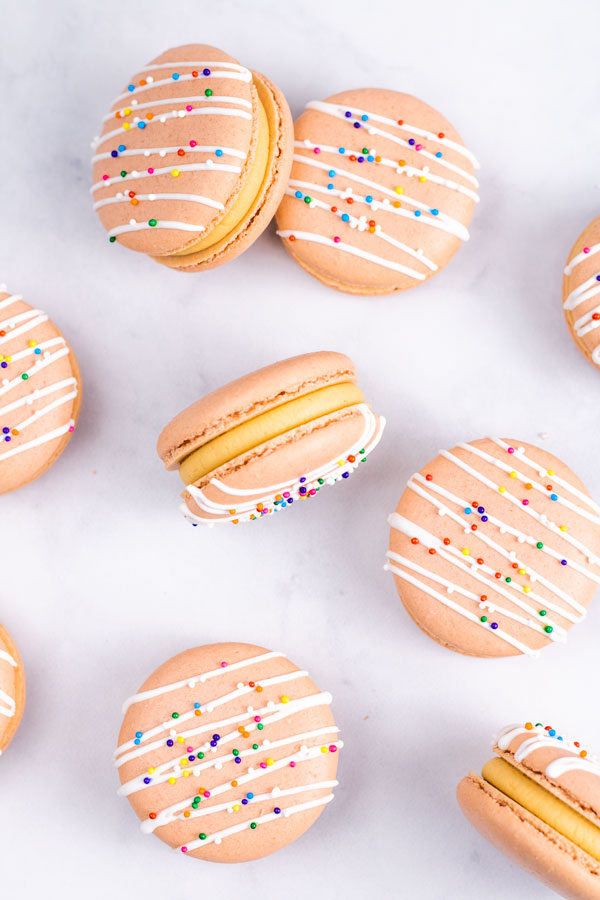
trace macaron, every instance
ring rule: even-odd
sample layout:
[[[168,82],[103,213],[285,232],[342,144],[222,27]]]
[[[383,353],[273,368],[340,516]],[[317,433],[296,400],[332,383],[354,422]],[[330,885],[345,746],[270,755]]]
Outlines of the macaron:
[[[359,387],[353,362],[342,353],[323,351],[298,356],[275,363],[236,380],[208,394],[178,414],[163,430],[158,440],[157,450],[167,469],[177,469],[185,487],[183,512],[193,524],[237,523],[258,520],[316,496],[325,485],[346,480],[365,461],[380,439],[386,421],[372,411]]]
[[[310,101],[295,123],[295,147],[291,177],[277,214],[278,232],[288,252],[308,272],[329,286],[352,294],[375,295],[401,291],[423,283],[443,268],[469,236],[468,229],[478,199],[477,162],[454,127],[438,112],[414,96],[389,90],[371,88],[341,92],[321,101]]]
[[[485,657],[509,656],[523,653],[535,656],[548,644],[565,641],[569,629],[582,620],[600,582],[600,508],[590,497],[584,485],[565,464],[545,450],[510,439],[484,438],[445,450],[410,478],[395,511],[388,520],[391,527],[386,568],[392,572],[401,601],[416,624],[438,643],[463,654]]]
[[[5,285],[0,285],[0,495],[19,488],[40,476],[55,462],[67,445],[75,428],[81,402],[81,377],[74,353],[57,327],[43,310],[29,306],[20,295],[8,293]]]
[[[0,755],[4,752],[14,736],[20,723],[25,705],[25,678],[23,665],[16,646],[8,632],[0,624]]]
[[[342,745],[330,708],[331,694],[319,690],[307,674],[279,652],[244,643],[219,643],[184,651],[160,666],[124,704],[124,716],[115,757],[121,782],[120,794],[128,797],[145,833],[153,833],[181,854],[218,862],[239,862],[259,859],[295,841],[310,827],[333,798],[339,751]]]
[[[464,815],[483,836],[513,861],[562,896],[571,900],[597,900],[600,896],[600,759],[589,754],[579,741],[570,741],[553,726],[528,722],[503,728],[492,745],[496,755],[484,765],[481,776],[471,772],[458,785],[457,798]]]
[[[93,143],[93,204],[112,242],[149,255],[165,265],[185,272],[216,267],[242,253],[266,228],[280,202],[289,175],[293,145],[293,125],[287,102],[279,89],[264,76],[249,69],[224,52],[208,45],[191,44],[167,50],[130,78],[112,104]]]
[[[600,369],[600,216],[586,227],[575,243],[569,255],[563,278],[563,306],[566,321],[572,336],[580,352],[595,366]]]

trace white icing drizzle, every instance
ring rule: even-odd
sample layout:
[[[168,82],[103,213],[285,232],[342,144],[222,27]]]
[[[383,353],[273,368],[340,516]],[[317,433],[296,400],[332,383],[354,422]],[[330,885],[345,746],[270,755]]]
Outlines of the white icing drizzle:
[[[171,61],[160,63],[150,63],[146,66],[134,77],[138,78],[144,73],[152,71],[156,69],[164,68],[176,70],[180,68],[190,68],[194,70],[198,70],[205,67],[211,67],[214,69],[231,69],[249,76],[246,80],[251,80],[252,74],[248,68],[240,64],[225,59],[220,61],[202,61],[198,62],[186,61],[175,62]],[[206,76],[199,74],[200,81]],[[147,75],[145,80],[150,81]]]
[[[572,754],[556,758],[547,764],[544,770],[545,776],[550,779],[556,781],[566,773],[579,770],[591,773],[600,777],[600,759],[592,755],[580,756],[580,748],[573,743],[561,737],[551,736],[542,724],[529,729],[519,725],[510,725],[501,730],[495,742],[500,750],[507,751],[513,740],[522,734],[530,735],[528,739],[522,742],[513,754],[516,763],[520,763],[536,751],[554,747]]]
[[[399,263],[396,263],[354,246],[346,243],[342,241],[336,242],[333,239],[315,232],[310,232],[294,230],[278,230],[277,233],[280,237],[287,238],[293,235],[296,240],[318,243],[367,260],[388,269],[400,272],[420,281],[424,280],[425,275]]]
[[[123,184],[128,183],[132,180],[151,178],[165,174],[171,174],[174,168],[180,172],[199,171],[212,171],[241,173],[241,167],[228,164],[215,163],[211,161],[176,165],[154,168],[153,172],[149,173],[145,171],[135,171],[128,173],[125,177],[117,176],[95,183],[90,190],[93,192],[117,183]]]
[[[138,201],[170,200],[174,200],[178,202],[194,202],[202,204],[218,210],[224,210],[224,204],[209,198],[199,195],[183,193],[162,193],[140,194],[136,192],[135,196]],[[119,192],[115,197],[105,198],[94,203],[93,207],[95,210],[103,206],[118,203],[130,202],[129,195]]]
[[[7,693],[0,689],[0,716],[3,716],[7,718],[13,718],[16,712],[16,703],[14,698]],[[15,660],[7,651],[0,649],[0,661],[6,662],[10,666],[17,669],[18,665]]]
[[[125,109],[131,109],[131,114],[136,113],[143,109],[150,108],[161,105],[168,105],[172,107],[174,104],[181,103],[188,105],[195,102],[212,103],[219,102],[235,104],[248,109],[252,109],[252,103],[245,99],[233,96],[215,95],[209,97],[202,95],[200,96],[183,96],[175,98],[158,99],[144,103],[137,103],[126,106],[118,110],[113,110],[103,117],[103,122],[111,121],[116,118],[116,113],[119,112],[123,116]]]
[[[582,303],[594,296],[600,293],[600,283],[595,275],[594,275],[572,290],[566,298],[563,305],[566,310],[572,310]]]
[[[575,267],[585,260],[588,259],[600,251],[600,243],[597,244],[590,246],[587,253],[581,252],[574,257],[566,266],[564,270],[564,275],[569,276]]]
[[[241,110],[222,107],[203,107],[198,109],[186,110],[176,110],[156,116],[150,120],[145,120],[145,128],[158,124],[164,124],[168,119],[210,115],[226,116],[242,118],[250,122],[253,117],[251,113]],[[110,139],[118,136],[122,137],[132,131],[138,126],[133,123],[131,129],[124,129],[123,126],[106,133],[98,138],[93,145],[95,149]]]
[[[238,81],[249,82],[253,79],[250,70],[245,69],[242,71],[211,71],[209,75],[200,74],[196,77],[191,74],[180,74],[176,82],[177,84],[193,81],[197,83],[202,83],[207,80],[216,78],[221,79],[229,79]],[[134,92],[126,91],[116,97],[112,105],[126,99],[136,98],[141,93],[168,85],[173,85],[175,81],[172,77],[164,79],[155,80],[145,85],[136,85]],[[206,66],[213,66],[215,69],[218,64],[207,63]],[[194,69],[195,64],[191,64]],[[186,63],[187,66],[191,65]]]
[[[415,216],[414,214],[409,214],[411,219],[422,224],[426,224],[452,234],[464,241],[469,239],[468,230],[461,222],[441,212],[436,216],[430,214],[430,206],[409,196],[405,193],[399,196],[394,190],[336,165],[336,171],[338,175],[342,175],[351,180],[371,188],[384,194],[397,201],[401,198],[402,202],[418,210],[426,213],[426,215]],[[332,167],[313,158],[299,154],[294,154],[293,158],[296,162],[317,168],[324,171],[329,171]]]
[[[10,365],[33,356],[34,363],[11,379],[0,376],[0,398],[27,382],[30,391],[17,399],[0,406],[0,416],[5,415],[52,394],[63,392],[20,422],[14,422],[11,427],[21,432],[57,408],[74,400],[78,394],[77,378],[73,377],[50,383],[43,388],[34,387],[37,382],[35,376],[69,354],[70,350],[63,337],[58,336],[10,354]],[[0,352],[6,343],[31,332],[40,325],[48,321],[47,315],[40,310],[31,308],[22,313],[10,316],[0,322],[0,331],[7,332],[0,340]],[[64,424],[27,441],[0,442],[0,462],[61,437],[74,429],[75,421],[70,417]],[[0,302],[0,312],[22,300],[21,295],[9,295]],[[3,427],[8,427],[4,422],[0,422]]]
[[[205,226],[201,225],[195,225],[179,221],[165,220],[158,220],[154,226],[147,222],[139,222],[133,221],[127,224],[116,226],[108,231],[108,236],[110,237],[129,232],[148,230],[154,228],[158,229],[177,230],[191,232],[201,232],[205,230]]]
[[[423,177],[428,181],[438,184],[463,194],[469,197],[478,203],[480,199],[476,192],[456,182],[431,172],[429,167],[418,168],[407,164],[400,166],[398,161],[380,156],[376,165],[382,165],[389,168],[393,168],[398,175],[404,175],[410,179],[415,176],[419,178]],[[357,157],[364,155],[362,151],[345,148],[345,154],[339,154],[339,148],[331,145],[316,144],[309,140],[295,141],[295,146],[302,149],[310,149],[335,154],[339,159],[353,155]],[[378,156],[376,149],[369,150],[369,155]],[[331,167],[338,173],[334,163]]]
[[[128,149],[119,152],[118,158],[134,156],[142,156],[147,157],[159,154],[162,158],[168,154],[176,154],[180,149],[184,149],[186,155],[192,153],[214,153],[218,150],[221,150],[224,156],[231,156],[244,161],[248,157],[245,152],[232,148],[224,147],[219,147],[215,145],[196,145],[193,147],[189,146],[166,146],[151,148],[144,147]],[[92,163],[105,159],[109,160],[113,158],[111,150],[92,157]]]
[[[217,478],[212,478],[209,483],[233,500],[225,503],[219,503],[208,498],[203,489],[190,484],[186,488],[202,511],[218,516],[219,518],[209,519],[193,514],[184,503],[182,507],[183,514],[195,523],[209,525],[247,520],[253,515],[259,503],[268,504],[274,512],[286,507],[274,505],[274,499],[277,495],[289,493],[295,501],[300,495],[300,488],[305,487],[307,491],[316,490],[320,487],[318,479],[323,479],[325,484],[332,484],[341,480],[345,473],[350,474],[359,466],[360,448],[370,453],[378,444],[385,426],[385,420],[382,416],[376,417],[365,403],[347,409],[359,410],[365,420],[365,427],[360,439],[343,452],[317,469],[305,474],[302,484],[297,477],[274,485],[256,489],[233,488]],[[236,513],[230,513],[231,502],[236,502]],[[347,457],[353,455],[357,458],[355,462],[348,461]],[[256,498],[251,500],[244,500],[245,496]]]
[[[479,164],[473,154],[463,145],[446,138],[441,138],[436,134],[406,123],[399,125],[398,121],[355,107],[319,101],[311,101],[306,104],[306,109],[313,109],[344,120],[346,110],[358,117],[368,115],[368,122],[376,121],[382,124],[390,125],[396,129],[418,135],[430,141],[449,148],[468,159],[475,169],[479,168]],[[439,158],[423,149],[419,151],[423,156],[452,169],[477,186],[477,180],[468,172],[461,168]],[[381,130],[370,124],[365,123],[364,128],[369,134],[378,134],[410,149],[408,142],[387,131]]]

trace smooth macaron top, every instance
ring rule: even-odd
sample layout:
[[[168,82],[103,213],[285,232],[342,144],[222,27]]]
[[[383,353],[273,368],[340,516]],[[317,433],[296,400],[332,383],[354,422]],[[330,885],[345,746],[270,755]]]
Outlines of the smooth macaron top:
[[[190,44],[163,53],[129,79],[112,104],[94,148],[92,193],[96,210],[109,235],[130,248],[156,256],[174,254],[208,236],[233,205],[252,166],[256,150],[260,122],[258,96],[251,71],[224,52],[208,45]]]
[[[183,458],[219,434],[270,409],[325,386],[346,382],[356,382],[356,373],[352,361],[343,354],[331,351],[322,351],[296,356],[270,365],[237,379],[206,395],[178,414],[160,433],[156,450],[167,468],[174,469]]]
[[[0,288],[0,494],[20,488],[42,474],[54,461],[67,444],[75,427],[80,405],[80,379],[76,359],[64,337],[42,309],[31,307],[20,295],[7,293],[3,284]]]
[[[17,648],[8,632],[0,624],[0,753],[2,753],[14,736],[22,716],[25,702],[25,679],[23,665]]]
[[[248,644],[224,643],[194,648],[176,656],[158,668],[123,706],[124,716],[115,757],[121,782],[120,794],[126,795],[140,820],[143,833],[153,833],[183,854],[220,862],[236,862],[264,857],[296,839],[311,825],[332,798],[341,741],[330,709],[331,695],[316,686],[306,672],[287,659],[283,653]]]
[[[600,369],[600,216],[587,226],[579,237],[570,251],[563,278],[563,307],[566,320],[576,344],[585,357]]]
[[[522,772],[553,793],[596,825],[600,827],[600,759],[589,752],[581,741],[571,741],[553,727],[528,722],[521,724],[507,726],[500,731],[495,739],[494,750]]]
[[[291,180],[277,214],[278,229],[287,249],[304,268],[331,286],[358,294],[376,294],[405,289],[423,282],[444,266],[468,235],[468,228],[477,199],[476,161],[453,126],[434,109],[413,96],[389,90],[371,88],[341,92],[321,101],[311,101],[295,123],[295,149]]]
[[[590,497],[584,485],[563,462],[540,448],[510,439],[484,438],[445,450],[411,477],[395,511],[388,519],[391,526],[387,568],[393,573],[399,595],[411,617],[432,638],[451,649],[470,655],[492,657],[524,653],[534,655],[551,642],[565,642],[568,629],[582,620],[596,592],[600,575],[600,508]]]

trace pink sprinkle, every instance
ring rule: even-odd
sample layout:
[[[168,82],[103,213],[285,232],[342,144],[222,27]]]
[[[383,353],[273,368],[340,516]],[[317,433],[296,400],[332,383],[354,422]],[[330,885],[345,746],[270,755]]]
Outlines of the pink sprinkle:
[[[422,148],[422,144],[417,144],[416,143],[415,148],[416,151],[420,151]]]
[[[154,173],[154,169],[155,168],[151,167],[147,170],[149,174],[153,174]]]
[[[288,498],[290,497],[290,492],[284,492],[283,495],[283,497],[287,499]]]
[[[222,661],[220,665],[221,665],[222,669],[223,668],[227,666],[227,662],[223,661]]]
[[[293,768],[294,766],[295,768],[296,763],[293,761],[291,761],[289,765]]]
[[[337,746],[334,744],[330,744],[328,750],[333,753],[337,751]]]
[[[189,143],[190,148],[191,147],[193,147],[197,146],[197,142],[195,140],[191,140]]]
[[[265,507],[261,511],[261,515],[266,515],[269,511],[269,509]]]
[[[102,177],[103,180],[108,180],[109,176],[110,175],[104,174]]]
[[[259,722],[261,721],[261,717],[259,716],[255,716],[254,719],[255,722]]]
[[[267,764],[261,761],[260,766],[262,769],[266,769],[267,768]]]
[[[316,489],[311,489],[309,492],[310,495],[315,495],[316,493]]]
[[[186,853],[188,849],[186,846],[182,846],[184,847],[181,847],[181,852]]]
[[[513,454],[514,452],[514,448],[512,447],[508,447],[507,450],[508,453]]]
[[[315,147],[313,152],[316,154],[318,154],[320,153],[320,149],[319,147]]]
[[[337,243],[340,242],[340,237],[338,236],[334,236],[333,240]]]
[[[191,105],[187,105],[186,108],[187,111],[192,111],[193,107]]]
[[[527,499],[523,499],[522,502],[522,504],[526,506],[529,505],[529,500]]]
[[[188,753],[192,753],[193,747],[189,746],[186,749]]]
[[[584,247],[582,252],[586,254],[590,252],[590,248],[588,247]]]
[[[74,430],[74,426],[70,426],[69,428],[69,432],[72,433]]]
[[[207,790],[205,790],[203,796],[208,799],[210,796],[210,792]]]

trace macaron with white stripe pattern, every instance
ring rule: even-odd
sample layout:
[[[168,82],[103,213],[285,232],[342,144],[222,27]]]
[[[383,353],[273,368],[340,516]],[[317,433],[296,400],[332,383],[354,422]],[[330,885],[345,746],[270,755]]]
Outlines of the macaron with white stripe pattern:
[[[257,859],[277,851],[302,835],[333,799],[339,751],[344,746],[330,710],[331,694],[319,690],[307,673],[289,661],[283,653],[241,643],[222,643],[199,647],[181,653],[160,666],[124,704],[124,716],[114,760],[122,783],[118,793],[127,797],[140,820],[142,833],[153,833],[180,854],[218,862],[239,862]]]
[[[575,243],[569,255],[563,278],[563,306],[565,318],[573,338],[579,350],[596,368],[600,369],[600,216],[587,226]]]
[[[455,651],[472,656],[497,657],[524,654],[535,656],[548,644],[565,642],[570,627],[582,621],[600,583],[600,507],[592,500],[582,481],[560,460],[538,447],[508,439],[487,438],[457,445],[452,451],[444,451],[411,477],[394,513],[389,516],[390,536],[386,567],[393,574],[400,598],[415,623],[435,641]]]
[[[16,733],[22,717],[25,705],[25,676],[22,662],[17,648],[10,634],[0,624],[0,756],[4,751]]]
[[[8,293],[5,285],[0,285],[0,495],[18,489],[42,475],[57,459],[69,443],[77,421],[81,399],[81,378],[75,355],[59,330],[43,310],[28,305],[20,295]]]
[[[322,101],[310,101],[295,123],[295,148],[291,177],[277,214],[278,232],[287,250],[301,266],[325,284],[353,294],[374,295],[401,291],[424,282],[444,267],[469,235],[468,229],[478,197],[477,161],[454,127],[434,109],[413,96],[389,90],[371,88],[338,93]]]
[[[503,728],[493,741],[495,756],[484,765],[480,776],[472,771],[458,785],[457,798],[464,815],[486,839],[514,862],[562,896],[571,900],[597,900],[600,896],[600,759],[590,753],[579,740],[570,740],[552,725],[532,721]],[[466,847],[472,859],[479,859],[479,853]]]
[[[287,102],[277,87],[261,74],[252,71],[221,50],[199,43],[170,49],[139,70],[124,86],[104,118],[100,135],[94,140],[92,200],[111,242],[148,254],[169,267],[190,272],[215,267],[237,256],[260,235],[274,215],[289,176],[293,146],[293,125]]]

